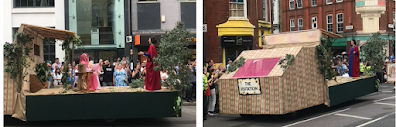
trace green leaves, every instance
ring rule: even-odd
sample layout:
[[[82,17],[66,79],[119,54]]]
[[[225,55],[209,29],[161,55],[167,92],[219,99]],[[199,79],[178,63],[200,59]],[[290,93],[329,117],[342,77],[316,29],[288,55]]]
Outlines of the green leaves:
[[[135,79],[137,80],[132,80],[130,84],[129,85],[130,87],[134,89],[137,88],[143,88],[144,86],[144,79]]]
[[[335,74],[332,68],[331,63],[331,54],[332,56],[331,47],[331,40],[328,38],[321,38],[321,45],[316,46],[315,49],[315,55],[318,61],[318,68],[323,76],[324,76],[324,78],[329,80],[333,78],[335,75]]]
[[[385,61],[385,54],[384,50],[383,50],[386,45],[386,41],[378,36],[380,36],[380,33],[374,33],[362,47],[361,45],[361,50],[364,55],[365,59],[362,60],[365,62],[370,62],[371,64],[371,68],[369,71],[369,72],[374,73],[382,72],[383,62],[384,59]]]
[[[30,37],[30,36],[23,33],[16,33],[15,35],[15,39],[16,39],[15,43],[10,43],[6,42],[4,45],[4,59],[6,60],[5,69],[4,71],[9,74],[10,78],[14,79],[16,83],[17,87],[17,91],[18,93],[21,91],[23,79],[28,74],[26,70],[23,69],[31,67],[30,66],[28,59],[33,60],[29,55],[31,52],[33,45],[34,44],[30,42],[35,38]]]
[[[188,46],[193,40],[193,38],[188,38],[189,33],[184,27],[183,23],[178,22],[176,27],[172,30],[167,32],[163,35],[162,34],[161,40],[159,46],[157,50],[158,55],[156,59],[154,59],[154,63],[159,65],[153,69],[166,70],[169,76],[166,82],[172,87],[180,91],[185,85],[188,85],[189,81],[190,69],[186,65],[186,63],[191,56],[189,51]],[[177,75],[174,74],[176,65],[180,68]]]
[[[49,72],[50,68],[48,67],[46,62],[44,63],[36,64],[35,69],[36,76],[43,82],[49,81],[48,80],[49,76]]]
[[[292,65],[291,64],[294,60],[295,59],[293,55],[289,54],[286,54],[285,58],[280,60],[278,63],[278,64],[282,66],[281,67],[284,71],[288,66]],[[283,62],[287,61],[286,62],[286,63]]]
[[[229,67],[228,68],[228,72],[227,73],[236,71],[236,70],[242,66],[245,62],[245,58],[241,57],[239,59],[231,63]]]

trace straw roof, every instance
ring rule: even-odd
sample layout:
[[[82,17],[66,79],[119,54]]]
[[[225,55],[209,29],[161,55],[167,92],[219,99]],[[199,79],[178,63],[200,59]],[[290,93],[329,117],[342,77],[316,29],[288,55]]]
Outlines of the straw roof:
[[[62,40],[66,40],[67,36],[67,35],[76,36],[73,32],[65,30],[61,30],[50,28],[37,26],[25,24],[21,24],[20,29],[19,27],[18,32],[21,32],[26,31],[32,34],[34,34],[39,37],[43,39],[46,38]]]

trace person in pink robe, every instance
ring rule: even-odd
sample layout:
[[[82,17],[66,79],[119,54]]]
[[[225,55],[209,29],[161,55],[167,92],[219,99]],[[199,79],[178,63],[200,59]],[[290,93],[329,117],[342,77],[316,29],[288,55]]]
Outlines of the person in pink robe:
[[[95,91],[97,89],[97,85],[98,83],[96,77],[97,79],[96,73],[92,73],[92,75],[88,77],[89,79],[88,86],[90,91]],[[83,53],[80,57],[80,64],[84,64],[86,66],[86,70],[87,72],[91,72],[95,70],[94,69],[93,66],[91,69],[88,64],[89,62],[89,60],[87,54]]]
[[[160,90],[161,88],[161,84],[160,71],[158,70],[154,70],[154,66],[158,66],[154,64],[154,60],[157,56],[156,50],[154,45],[158,43],[154,37],[152,37],[148,39],[149,46],[150,45],[147,53],[145,55],[143,52],[139,52],[138,56],[139,55],[142,55],[146,57],[147,57],[146,70],[146,74],[145,78],[144,85],[145,90],[149,91]]]

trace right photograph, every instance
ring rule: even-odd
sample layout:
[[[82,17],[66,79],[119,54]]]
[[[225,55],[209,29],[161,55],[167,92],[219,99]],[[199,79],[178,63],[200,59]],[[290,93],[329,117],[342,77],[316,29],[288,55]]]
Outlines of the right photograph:
[[[380,127],[395,127],[395,61],[394,57],[395,49],[395,1],[391,0],[217,0],[215,1],[204,1],[203,16],[204,57],[203,96],[203,118],[205,127],[260,127],[264,126],[285,127]]]

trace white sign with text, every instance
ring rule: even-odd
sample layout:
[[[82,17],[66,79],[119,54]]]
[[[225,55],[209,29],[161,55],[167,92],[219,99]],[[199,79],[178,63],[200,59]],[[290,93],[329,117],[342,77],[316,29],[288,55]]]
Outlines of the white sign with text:
[[[238,81],[239,91],[241,95],[250,95],[261,94],[260,84],[259,83],[259,79],[257,78],[253,78],[251,79],[238,79]]]

